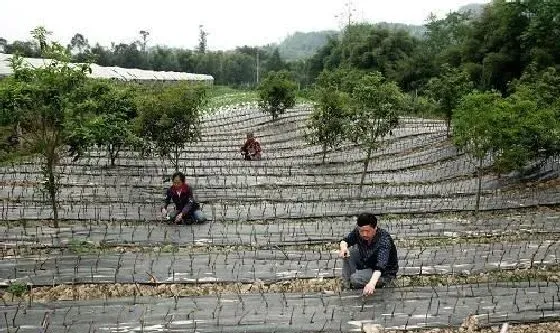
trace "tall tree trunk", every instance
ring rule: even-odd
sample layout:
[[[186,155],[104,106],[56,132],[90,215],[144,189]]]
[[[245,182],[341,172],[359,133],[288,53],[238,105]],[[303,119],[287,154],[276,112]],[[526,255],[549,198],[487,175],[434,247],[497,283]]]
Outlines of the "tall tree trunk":
[[[475,205],[475,210],[474,214],[476,215],[479,213],[480,205],[481,194],[482,184],[482,175],[483,159],[481,158],[479,162],[478,170],[478,186]]]
[[[55,175],[55,166],[58,162],[58,158],[56,151],[59,141],[58,133],[53,129],[53,133],[48,133],[49,127],[44,116],[41,119],[41,138],[43,145],[43,158],[46,160],[42,166],[42,173],[46,180],[46,184],[42,184],[46,188],[46,192],[48,193],[53,213],[54,226],[57,230],[59,228],[57,198],[56,199],[57,190],[57,185]],[[48,136],[52,134],[52,137]]]
[[[175,146],[175,152],[174,156],[175,162],[175,172],[179,172],[179,151],[178,146]]]
[[[47,175],[47,189],[49,194],[52,210],[53,211],[54,227],[58,229],[59,228],[58,213],[58,207],[56,197],[56,182],[54,169],[55,165],[54,160],[55,158],[54,153],[54,149],[50,152],[50,156],[47,156],[47,171],[46,169]]]
[[[113,144],[109,145],[110,149],[109,148],[110,164],[111,167],[115,167],[116,166],[115,161],[116,163],[116,158],[118,158],[118,155],[120,151],[120,145],[111,145]]]
[[[23,135],[20,121],[18,121],[15,127],[15,134],[20,150],[23,146]]]
[[[115,166],[115,163],[116,157],[114,153],[114,146],[111,144],[109,144],[108,147],[108,153],[110,165],[111,168]]]
[[[450,137],[451,121],[452,120],[451,116],[448,116],[446,119],[446,135],[448,139]]]
[[[361,197],[363,186],[368,169],[371,157],[372,151],[373,151],[373,147],[369,147],[367,151],[367,155],[363,165],[363,170],[360,182],[359,191],[359,197]]]
[[[325,161],[327,149],[326,144],[323,144],[322,149],[322,164],[325,164]]]

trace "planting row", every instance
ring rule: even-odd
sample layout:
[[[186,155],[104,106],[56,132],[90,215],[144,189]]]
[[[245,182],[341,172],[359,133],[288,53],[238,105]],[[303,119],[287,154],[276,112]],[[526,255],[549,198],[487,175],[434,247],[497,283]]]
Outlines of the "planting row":
[[[63,247],[75,241],[87,240],[100,246],[119,246],[123,245],[150,246],[162,246],[166,244],[181,246],[197,245],[202,246],[245,246],[263,248],[269,247],[300,246],[337,242],[355,226],[355,218],[349,217],[333,218],[322,218],[298,220],[276,220],[261,224],[249,224],[242,222],[214,222],[201,225],[185,226],[166,226],[159,223],[148,223],[129,226],[118,223],[108,223],[95,226],[88,222],[84,225],[70,225],[57,230],[41,224],[27,227],[6,225],[0,226],[0,248],[32,247]],[[485,217],[480,219],[472,219],[453,217],[381,219],[378,226],[389,231],[396,241],[405,244],[419,240],[423,242],[418,244],[434,245],[463,241],[468,242],[471,237],[479,237],[475,242],[495,241],[491,237],[513,237],[524,240],[551,237],[558,234],[560,214],[552,213],[529,213],[510,216]]]
[[[467,194],[456,198],[448,197],[434,197],[410,199],[386,198],[388,199],[350,200],[296,201],[288,200],[281,202],[274,202],[263,200],[256,200],[252,202],[206,202],[203,209],[211,220],[235,220],[239,221],[250,220],[263,220],[285,218],[307,218],[341,216],[350,216],[362,211],[369,211],[377,214],[396,213],[431,213],[451,211],[471,211],[475,208],[476,195]],[[95,202],[90,204],[82,202],[70,203],[63,202],[59,204],[60,219],[81,220],[122,220],[155,221],[160,220],[160,202],[153,201],[148,203],[108,202],[103,203]],[[545,205],[555,205],[560,203],[560,193],[554,188],[546,188],[507,192],[493,192],[482,195],[480,205],[480,210],[498,210],[535,207]],[[48,219],[52,217],[51,206],[47,203],[30,202],[25,203],[3,202],[0,208],[0,218],[7,220],[36,219]]]
[[[120,332],[188,332],[192,331],[217,332],[330,332],[367,331],[368,325],[379,324],[389,329],[414,329],[430,327],[459,326],[467,316],[477,313],[472,319],[481,325],[552,320],[560,318],[559,304],[560,286],[546,283],[518,284],[509,283],[490,285],[461,285],[450,287],[389,288],[378,290],[373,297],[363,298],[354,292],[335,294],[301,294],[267,293],[252,295],[224,295],[180,298],[134,297],[94,301],[65,301],[51,302],[48,306],[38,303],[11,303],[4,307],[5,319],[0,324],[5,330],[18,328],[18,332],[36,332],[47,327],[54,332],[92,332],[97,331]],[[68,287],[70,296],[73,288]]]
[[[29,257],[4,258],[0,262],[0,284],[6,285],[11,282],[24,283],[38,286],[80,283],[147,283],[155,278],[158,283],[174,283],[237,282],[250,283],[259,281],[276,282],[287,279],[302,278],[331,278],[340,276],[343,264],[336,249],[294,250],[278,248],[251,250],[247,249],[223,248],[216,252],[205,252],[203,248],[183,249],[169,245],[149,249],[145,252],[116,254],[95,252],[99,250],[87,243],[73,241],[63,252],[54,251],[48,255]],[[420,248],[398,248],[399,276],[436,275],[467,275],[485,273],[497,270],[534,269],[550,267],[555,269],[560,267],[560,240],[550,241],[509,242],[492,244],[454,245]]]

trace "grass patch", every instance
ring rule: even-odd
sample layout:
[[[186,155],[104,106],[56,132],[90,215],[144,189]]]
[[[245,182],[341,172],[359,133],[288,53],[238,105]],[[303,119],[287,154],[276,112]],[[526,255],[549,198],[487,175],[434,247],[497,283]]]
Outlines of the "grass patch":
[[[206,108],[210,110],[223,107],[237,105],[242,103],[246,103],[255,102],[258,100],[258,94],[256,90],[248,90],[236,89],[228,87],[222,86],[214,86],[209,92],[209,102]]]
[[[224,107],[250,103],[257,103],[259,98],[257,89],[238,89],[225,86],[214,86],[209,92],[209,102],[207,106],[207,109],[211,110]],[[309,94],[303,93],[298,93],[296,97],[296,104],[309,104],[313,102]]]
[[[71,240],[70,240],[68,244],[68,248],[71,253],[78,254],[83,254],[98,253],[101,249],[101,248],[86,240],[73,239]]]
[[[179,249],[178,247],[171,244],[167,244],[169,245],[166,245],[161,248],[161,252],[164,253],[174,253],[179,251]]]
[[[12,283],[6,288],[6,292],[10,293],[11,294],[16,297],[22,297],[27,291],[27,287],[25,284],[15,282],[17,283]]]
[[[6,151],[0,149],[0,166],[5,166],[15,164],[22,164],[28,162],[28,159],[34,155],[34,152],[26,150],[22,150]]]

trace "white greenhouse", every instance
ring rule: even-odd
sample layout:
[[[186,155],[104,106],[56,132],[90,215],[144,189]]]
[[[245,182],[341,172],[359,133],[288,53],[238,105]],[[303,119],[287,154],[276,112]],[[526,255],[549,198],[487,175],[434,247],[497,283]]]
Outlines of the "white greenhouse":
[[[180,72],[156,71],[115,67],[103,67],[96,64],[91,64],[91,73],[88,77],[103,79],[113,79],[127,81],[175,82],[176,81],[189,81],[195,83],[202,83],[206,85],[212,85],[214,80],[212,76],[204,74],[199,74]],[[4,54],[0,53],[0,78],[8,76],[12,74],[12,70],[10,64],[11,54]],[[25,62],[33,67],[39,67],[43,66],[50,61],[49,59],[31,58],[23,58]]]

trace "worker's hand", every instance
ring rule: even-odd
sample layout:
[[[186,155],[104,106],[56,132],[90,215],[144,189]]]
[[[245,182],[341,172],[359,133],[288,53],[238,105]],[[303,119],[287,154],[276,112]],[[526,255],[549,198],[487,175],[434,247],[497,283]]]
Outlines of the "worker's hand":
[[[175,219],[175,222],[178,223],[182,220],[183,216],[183,213],[179,213],[179,215],[178,213]]]
[[[371,283],[369,283],[364,287],[363,291],[363,295],[365,296],[369,296],[373,294],[375,290],[375,285]]]
[[[348,245],[345,241],[341,241],[340,245],[339,256],[339,257],[343,258],[347,258],[349,255]]]

